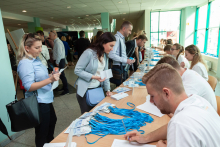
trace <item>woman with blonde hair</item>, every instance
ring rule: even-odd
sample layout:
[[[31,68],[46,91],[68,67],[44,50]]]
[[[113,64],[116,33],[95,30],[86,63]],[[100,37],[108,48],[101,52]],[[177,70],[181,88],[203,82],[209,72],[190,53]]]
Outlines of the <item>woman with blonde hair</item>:
[[[185,48],[185,56],[188,61],[192,61],[191,62],[190,70],[191,69],[195,71],[199,74],[207,81],[208,81],[208,74],[207,70],[208,70],[207,66],[203,59],[200,51],[198,47],[194,45],[190,45]]]
[[[41,117],[41,123],[36,127],[35,128],[35,139],[36,147],[43,147],[44,144],[47,143],[51,142],[54,138],[54,132],[57,119],[52,103],[54,99],[54,95],[52,90],[51,92],[52,85],[50,84],[55,81],[59,81],[60,73],[53,73],[48,75],[48,73],[47,69],[42,63],[38,57],[42,50],[42,41],[40,37],[36,34],[28,33],[30,34],[25,34],[22,38],[19,48],[17,59],[19,60],[19,62],[17,70],[19,77],[21,80],[25,89],[26,89],[25,95],[25,99],[31,96],[35,93],[37,93],[37,100],[39,105],[39,109]]]
[[[184,57],[184,51],[185,53],[184,48],[184,47],[178,43],[176,43],[172,46],[171,51],[171,53],[176,59],[180,65],[180,66],[184,68],[185,66],[185,68],[189,68],[189,64],[188,60]]]

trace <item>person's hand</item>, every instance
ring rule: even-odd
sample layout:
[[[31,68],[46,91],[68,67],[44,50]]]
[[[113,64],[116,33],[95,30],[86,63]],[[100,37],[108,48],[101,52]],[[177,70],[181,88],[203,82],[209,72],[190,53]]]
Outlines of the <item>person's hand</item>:
[[[139,143],[147,143],[145,140],[145,139],[144,135],[140,134],[136,129],[135,131],[129,132],[124,135],[125,140],[126,140],[130,141],[128,142],[135,141]]]
[[[183,69],[185,67],[185,63],[183,62],[181,62],[180,65]]]
[[[60,73],[53,73],[55,74],[52,73],[50,77],[50,78],[52,82],[57,81],[58,81],[60,77]]]
[[[169,117],[171,118],[175,115],[172,113],[168,114]]]
[[[99,81],[100,82],[106,81],[104,80],[107,78],[101,79],[101,77],[97,76],[92,76],[92,79],[95,79]]]
[[[109,91],[108,92],[107,90],[106,95],[109,96],[113,95],[113,93]]]
[[[156,147],[167,147],[167,141],[160,140],[159,142],[158,140],[158,144],[157,142]]]
[[[133,61],[132,59],[133,63],[137,60],[133,59]]]
[[[130,66],[133,62],[133,60],[129,59],[127,59],[127,64],[130,64]]]

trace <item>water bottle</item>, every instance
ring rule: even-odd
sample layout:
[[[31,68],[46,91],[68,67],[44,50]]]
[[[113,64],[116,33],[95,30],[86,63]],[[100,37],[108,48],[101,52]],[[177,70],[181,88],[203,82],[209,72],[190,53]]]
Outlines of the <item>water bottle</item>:
[[[130,66],[131,65],[127,64],[126,65],[124,70],[127,72],[129,70]],[[133,60],[135,59],[131,57],[129,59]],[[133,64],[133,63],[132,62],[132,64]]]

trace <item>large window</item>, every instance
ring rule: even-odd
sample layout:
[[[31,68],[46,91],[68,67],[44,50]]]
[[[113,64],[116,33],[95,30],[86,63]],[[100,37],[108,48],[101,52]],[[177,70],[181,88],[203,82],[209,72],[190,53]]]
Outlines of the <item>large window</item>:
[[[219,51],[219,47],[218,49],[219,43],[219,36],[220,24],[220,20],[218,15],[220,14],[220,1],[218,0],[214,0],[216,1],[210,2],[208,4],[198,8],[197,9],[195,32],[195,37],[194,44],[198,46],[201,52],[215,57],[218,57]]]
[[[160,42],[160,39],[172,39],[173,41],[173,43],[179,43],[180,17],[181,11],[168,11],[164,12],[151,12],[151,29],[150,38],[151,36],[150,42],[151,40],[151,45],[156,46],[158,46]]]

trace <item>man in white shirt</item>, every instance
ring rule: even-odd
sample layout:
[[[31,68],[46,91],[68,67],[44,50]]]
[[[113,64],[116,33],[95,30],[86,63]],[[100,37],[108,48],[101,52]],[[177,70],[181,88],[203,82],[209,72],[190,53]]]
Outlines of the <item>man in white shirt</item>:
[[[207,81],[200,75],[196,72],[192,70],[186,68],[182,68],[174,58],[170,56],[166,56],[159,60],[157,64],[157,65],[163,63],[167,63],[169,64],[176,69],[181,76],[182,78],[183,85],[187,95],[189,96],[193,94],[196,94],[207,100],[213,107],[217,112],[217,104],[215,94],[213,90]]]
[[[65,68],[65,48],[63,43],[58,37],[56,31],[51,31],[49,35],[50,39],[54,40],[53,55],[54,62],[57,67],[59,67],[59,69],[61,69]],[[66,77],[65,76],[64,71],[63,71],[60,76],[60,78],[63,84],[63,88],[58,91],[62,90],[64,91],[60,94],[63,95],[69,94],[69,91]]]
[[[174,115],[171,119],[168,125],[158,129],[157,130],[145,135],[141,135],[139,132],[135,131],[129,132],[124,136],[126,140],[132,141],[136,141],[140,143],[147,143],[155,141],[158,141],[157,147],[197,147],[216,147],[220,146],[220,118],[217,113],[207,100],[204,99],[197,95],[192,95],[188,97],[184,89],[181,77],[177,71],[170,65],[166,63],[161,64],[157,65],[145,75],[142,80],[146,85],[147,90],[150,96],[150,102],[155,104],[161,112],[161,113],[166,114],[173,113]],[[167,142],[162,140],[167,139]]]

